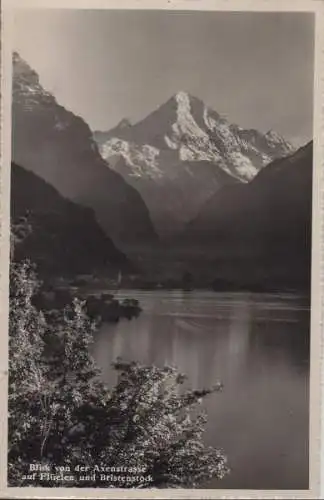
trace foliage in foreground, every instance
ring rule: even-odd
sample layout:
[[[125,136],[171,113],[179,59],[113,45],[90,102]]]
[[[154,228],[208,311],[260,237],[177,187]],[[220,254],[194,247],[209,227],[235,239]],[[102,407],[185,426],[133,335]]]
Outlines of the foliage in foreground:
[[[125,363],[119,360],[114,365],[118,373],[118,381],[110,393],[100,379],[100,374],[88,352],[94,327],[83,312],[82,303],[75,301],[73,306],[46,316],[31,305],[38,286],[34,268],[28,263],[11,265],[10,316],[9,426],[9,485],[14,486],[32,486],[141,487],[196,487],[213,477],[221,478],[228,472],[225,456],[217,450],[203,446],[202,436],[206,419],[196,408],[202,398],[219,389],[219,385],[210,390],[196,391],[185,391],[180,387],[186,379],[173,368],[144,367],[136,363]],[[85,466],[87,473],[80,474],[80,466]]]

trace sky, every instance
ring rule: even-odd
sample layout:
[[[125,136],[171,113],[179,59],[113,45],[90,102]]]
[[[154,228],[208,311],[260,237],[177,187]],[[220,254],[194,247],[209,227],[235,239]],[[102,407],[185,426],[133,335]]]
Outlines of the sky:
[[[16,11],[14,22],[14,47],[32,68],[38,72],[41,84],[54,95],[60,104],[86,120],[92,130],[109,130],[125,117],[133,123],[142,119],[181,89],[199,98],[233,123],[265,132],[271,128],[296,144],[303,144],[312,138],[313,116],[314,16],[310,13],[266,13],[170,11],[68,10],[31,9]]]

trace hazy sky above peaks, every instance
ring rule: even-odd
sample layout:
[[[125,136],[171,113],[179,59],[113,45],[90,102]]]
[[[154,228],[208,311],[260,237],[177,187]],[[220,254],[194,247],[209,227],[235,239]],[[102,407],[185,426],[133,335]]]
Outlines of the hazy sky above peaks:
[[[300,145],[312,138],[314,15],[307,13],[262,13],[170,11],[54,10],[29,9],[16,12],[14,26],[14,47],[32,68],[38,72],[41,84],[54,94],[59,103],[84,118],[92,129],[109,130],[125,117],[134,122],[140,120],[180,90],[185,90],[201,99],[231,121],[246,128],[253,127],[265,132],[272,128]]]

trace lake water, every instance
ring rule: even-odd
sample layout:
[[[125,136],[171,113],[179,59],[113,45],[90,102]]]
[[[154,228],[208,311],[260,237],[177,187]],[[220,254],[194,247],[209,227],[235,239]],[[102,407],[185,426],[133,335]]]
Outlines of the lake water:
[[[133,297],[139,300],[143,310],[139,318],[130,321],[124,320],[115,325],[104,324],[96,336],[94,346],[94,356],[102,370],[105,381],[111,386],[117,378],[110,364],[117,357],[162,366],[166,363],[176,366],[188,376],[191,387],[196,388],[210,387],[220,380],[224,386],[223,392],[210,395],[203,405],[209,414],[204,440],[206,444],[223,449],[228,457],[231,473],[222,481],[212,481],[203,487],[253,489],[308,489],[308,448],[309,312],[306,300],[292,295],[277,295],[232,293],[164,291],[145,292],[132,290],[119,292],[119,298]]]

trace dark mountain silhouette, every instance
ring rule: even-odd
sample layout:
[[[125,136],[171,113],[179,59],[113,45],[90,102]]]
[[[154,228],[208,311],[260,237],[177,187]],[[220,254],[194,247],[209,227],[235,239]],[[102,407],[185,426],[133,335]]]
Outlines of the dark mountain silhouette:
[[[313,146],[311,142],[290,156],[273,162],[262,170],[250,184],[232,185],[224,188],[211,197],[194,220],[188,225],[181,242],[182,251],[192,255],[196,254],[208,261],[209,273],[217,277],[242,281],[246,280],[273,285],[288,283],[295,286],[308,286],[310,278],[312,199],[312,154]]]
[[[38,76],[18,54],[14,52],[13,61],[12,147],[13,160],[38,175],[57,189],[66,198],[93,209],[99,222],[107,234],[120,248],[129,248],[139,245],[148,244],[157,239],[147,208],[138,192],[126,183],[120,175],[109,168],[108,164],[101,157],[88,125],[81,119],[58,104],[53,96],[40,85]]]
[[[41,275],[53,275],[72,276],[78,274],[85,274],[103,270],[106,276],[112,275],[116,276],[119,270],[130,271],[131,267],[125,255],[120,252],[106,235],[95,219],[94,213],[91,209],[80,206],[62,197],[57,190],[33,173],[12,162],[11,169],[11,221],[15,229],[15,234],[20,231],[25,231],[21,242],[15,248],[14,256],[17,261],[28,258],[37,264],[38,270]]]

